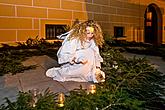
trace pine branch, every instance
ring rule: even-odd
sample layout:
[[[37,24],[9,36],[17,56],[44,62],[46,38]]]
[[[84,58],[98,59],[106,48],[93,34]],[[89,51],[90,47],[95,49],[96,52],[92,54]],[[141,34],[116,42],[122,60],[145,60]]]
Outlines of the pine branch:
[[[114,104],[110,104],[107,106],[101,109],[101,110],[105,110],[113,106],[124,105],[126,104],[123,103],[118,103]]]

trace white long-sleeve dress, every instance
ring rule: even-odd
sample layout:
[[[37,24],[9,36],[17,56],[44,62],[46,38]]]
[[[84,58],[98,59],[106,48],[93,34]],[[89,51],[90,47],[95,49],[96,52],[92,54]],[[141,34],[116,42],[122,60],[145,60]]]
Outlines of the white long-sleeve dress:
[[[64,41],[61,46],[57,53],[58,61],[58,63],[62,65],[61,67],[56,67],[49,69],[46,71],[46,75],[53,78],[53,80],[62,81],[60,82],[69,81],[85,82],[92,81],[95,83],[97,83],[98,82],[96,78],[95,71],[96,73],[96,67],[101,67],[100,62],[103,62],[103,60],[101,56],[100,55],[98,46],[95,43],[93,39],[89,41],[86,41],[82,46],[80,40],[76,39],[68,40],[70,39],[64,39]],[[86,60],[89,61],[85,64],[80,63],[81,60]],[[75,63],[71,64],[70,62],[74,59]]]

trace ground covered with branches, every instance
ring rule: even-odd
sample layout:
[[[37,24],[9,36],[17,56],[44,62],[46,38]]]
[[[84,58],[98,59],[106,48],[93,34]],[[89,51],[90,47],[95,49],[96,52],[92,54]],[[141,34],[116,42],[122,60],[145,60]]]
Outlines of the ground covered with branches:
[[[165,106],[165,99],[162,98],[162,96],[165,96],[165,89],[161,87],[165,87],[165,76],[160,72],[152,67],[145,58],[137,58],[135,57],[131,59],[126,58],[121,54],[119,50],[112,48],[108,45],[105,45],[103,49],[101,49],[101,56],[103,57],[104,61],[102,65],[102,69],[106,75],[106,79],[104,83],[96,84],[96,93],[92,94],[88,92],[80,86],[80,89],[76,89],[71,91],[65,95],[65,101],[63,107],[59,107],[57,100],[58,93],[52,93],[49,89],[42,93],[37,94],[35,101],[33,95],[30,91],[28,92],[22,92],[18,93],[18,97],[16,101],[12,102],[6,97],[6,103],[0,106],[0,110],[59,110],[115,110],[164,110]],[[54,50],[51,51],[54,52]]]
[[[60,40],[54,43],[50,43],[48,42],[44,39],[39,39],[38,37],[34,38],[35,39],[30,38],[25,42],[21,43],[19,42],[18,41],[17,46],[13,46],[6,44],[1,44],[2,46],[0,48],[0,76],[11,73],[12,74],[21,73],[25,71],[25,70],[34,69],[35,69],[36,65],[25,66],[21,63],[30,57],[35,56],[47,55],[55,59],[57,59],[57,57],[55,55],[57,51],[61,44]]]

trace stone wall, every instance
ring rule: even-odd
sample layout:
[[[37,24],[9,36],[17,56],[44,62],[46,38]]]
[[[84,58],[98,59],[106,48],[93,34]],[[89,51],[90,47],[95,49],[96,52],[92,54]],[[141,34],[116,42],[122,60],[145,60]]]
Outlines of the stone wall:
[[[144,42],[144,15],[146,8],[150,3],[154,3],[158,5],[161,9],[165,9],[165,2],[158,0],[157,1],[153,0],[97,0],[0,0],[0,42],[10,42],[25,41],[30,37],[34,37],[38,36],[41,38],[45,38],[45,24],[62,24],[71,25],[76,18],[82,21],[89,19],[93,19],[97,21],[101,26],[105,33],[109,33],[112,37],[114,34],[114,26],[120,26],[124,27],[124,32],[125,40],[132,41],[134,40],[140,42]],[[165,44],[165,33],[163,30],[163,41]],[[163,19],[165,19],[165,17],[163,14]],[[163,20],[163,26],[165,25]]]

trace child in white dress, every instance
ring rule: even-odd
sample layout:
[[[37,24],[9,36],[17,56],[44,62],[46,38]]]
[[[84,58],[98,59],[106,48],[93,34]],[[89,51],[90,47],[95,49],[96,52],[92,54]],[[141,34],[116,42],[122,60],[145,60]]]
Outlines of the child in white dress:
[[[100,70],[101,69],[101,65],[100,63],[104,61],[100,55],[98,46],[102,46],[103,42],[103,38],[101,29],[99,25],[95,22],[91,20],[90,20],[82,23],[81,23],[74,28],[70,31],[67,34],[65,38],[63,38],[64,40],[61,47],[60,48],[57,53],[58,61],[59,64],[61,64],[61,67],[56,67],[49,69],[46,71],[46,75],[53,78],[53,80],[61,81],[62,82],[67,81],[71,81],[84,82],[93,81],[94,83],[103,82],[105,77],[105,73]],[[104,78],[102,80],[98,80],[97,75],[98,74],[102,74],[100,75]]]

